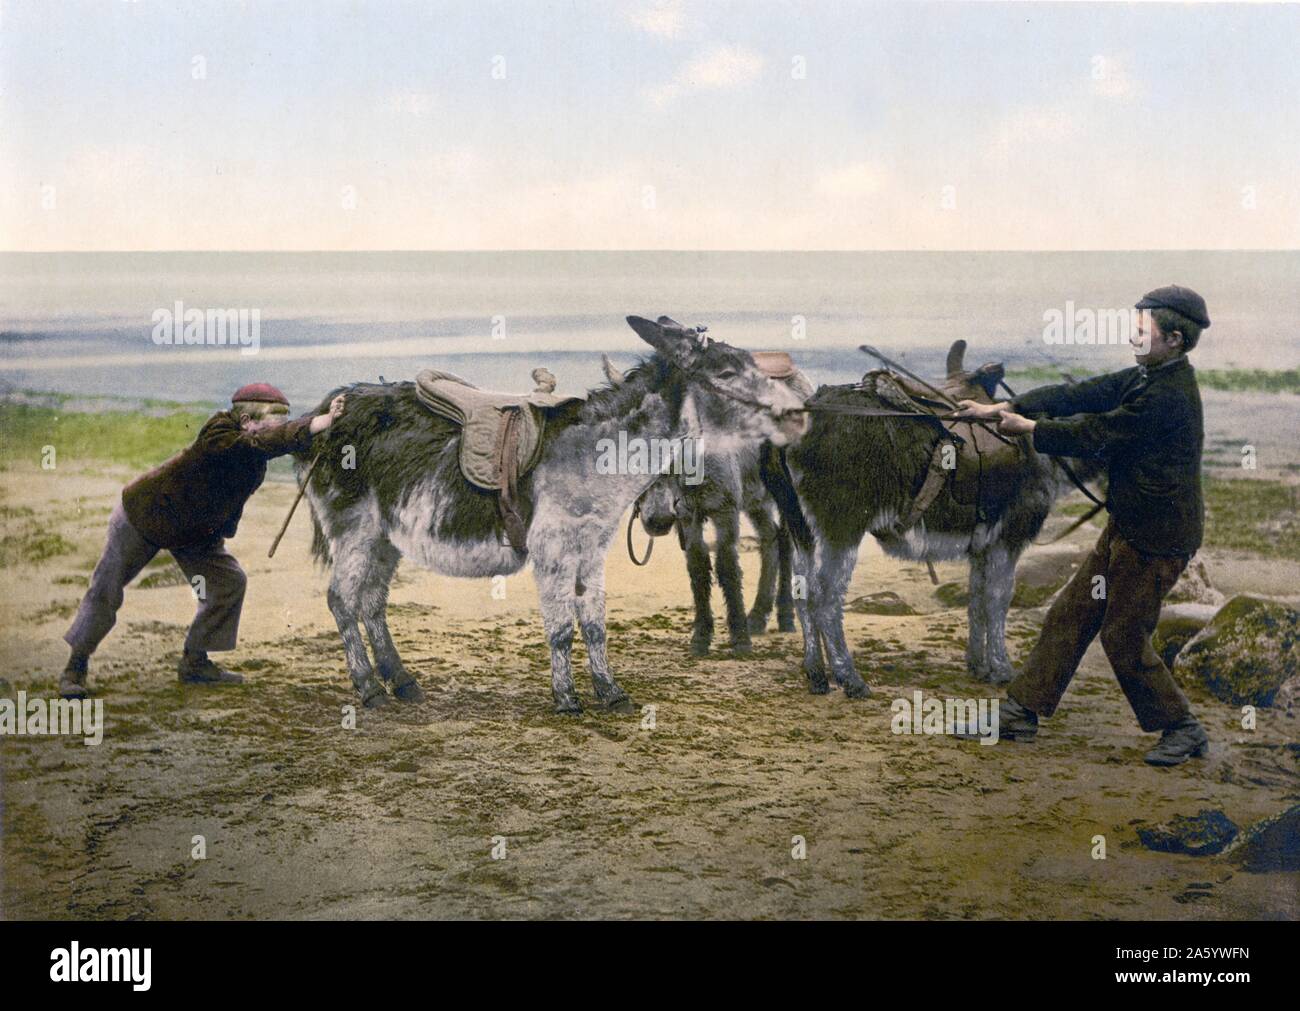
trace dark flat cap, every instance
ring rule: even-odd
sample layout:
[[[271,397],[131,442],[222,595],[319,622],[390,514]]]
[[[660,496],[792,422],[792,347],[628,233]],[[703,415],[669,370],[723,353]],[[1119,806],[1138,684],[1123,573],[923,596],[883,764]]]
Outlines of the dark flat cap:
[[[237,390],[231,397],[232,403],[247,402],[279,403],[287,407],[289,402],[286,396],[278,389],[270,384],[258,382],[246,385]]]
[[[1191,289],[1176,285],[1170,285],[1153,290],[1142,297],[1134,307],[1140,310],[1162,308],[1173,310],[1204,328],[1208,328],[1211,324],[1204,298]]]

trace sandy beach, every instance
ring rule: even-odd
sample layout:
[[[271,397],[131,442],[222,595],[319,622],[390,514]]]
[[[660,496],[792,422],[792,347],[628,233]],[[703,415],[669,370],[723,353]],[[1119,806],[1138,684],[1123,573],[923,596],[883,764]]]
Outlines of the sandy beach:
[[[799,634],[757,637],[752,659],[689,657],[689,583],[675,538],[662,538],[648,568],[634,569],[618,542],[607,560],[612,665],[641,713],[563,718],[552,713],[547,658],[530,573],[508,579],[505,599],[493,599],[490,582],[449,580],[403,565],[389,609],[396,641],[428,695],[422,704],[359,712],[355,729],[343,728],[345,708],[356,703],[325,597],[326,577],[309,561],[309,519],[301,509],[274,560],[265,553],[294,495],[291,483],[268,482],[250,503],[232,548],[251,577],[238,650],[221,658],[247,678],[242,688],[181,687],[173,670],[193,601],[165,561],[145,571],[91,669],[108,725],[99,747],[60,737],[8,737],[1,741],[4,918],[676,917],[817,918],[1295,918],[1300,912],[1297,875],[1245,873],[1218,859],[1150,853],[1137,842],[1136,825],[1219,807],[1241,826],[1281,811],[1300,795],[1296,712],[1262,708],[1255,732],[1242,731],[1239,711],[1199,693],[1192,699],[1213,740],[1209,759],[1162,771],[1140,761],[1153,738],[1141,734],[1096,645],[1061,708],[1032,745],[987,747],[950,738],[891,734],[891,702],[920,690],[928,696],[987,697],[964,673],[965,610],[941,605],[922,565],[896,562],[866,543],[848,597],[892,590],[917,613],[900,616],[849,613],[846,628],[872,698],[811,697],[799,671]],[[51,695],[66,653],[61,637],[101,548],[106,517],[131,468],[74,460],[51,472],[18,460],[0,475],[3,533],[11,545],[39,530],[63,539],[63,545],[6,559],[0,603],[0,690]],[[1219,590],[1288,596],[1300,585],[1300,562],[1214,548],[1202,555]],[[1023,657],[1041,622],[1042,610],[1013,610],[1008,629],[1014,657]],[[938,565],[942,582],[965,580],[963,565]],[[1098,533],[1087,526],[1068,539],[1082,550]],[[741,562],[752,578],[758,561],[750,541]],[[206,859],[193,859],[194,836],[204,836]],[[1058,510],[1042,539],[1069,522]],[[1105,836],[1106,859],[1094,859],[1095,836]]]

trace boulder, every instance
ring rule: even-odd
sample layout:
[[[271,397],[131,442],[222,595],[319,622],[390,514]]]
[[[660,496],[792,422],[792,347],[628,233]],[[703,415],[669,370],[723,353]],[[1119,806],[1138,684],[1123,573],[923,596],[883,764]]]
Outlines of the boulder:
[[[1292,871],[1300,870],[1300,804],[1296,804],[1280,814],[1256,823],[1247,829],[1227,855],[1227,859],[1249,872]]]
[[[861,596],[845,604],[846,610],[859,613],[894,616],[915,615],[917,612],[893,591],[882,591],[875,593]]]
[[[1273,702],[1273,707],[1284,711],[1288,716],[1295,715],[1300,715],[1300,676],[1287,679],[1280,688]]]
[[[1233,705],[1271,706],[1284,682],[1300,673],[1300,612],[1280,603],[1246,595],[1237,595],[1221,608],[1210,622],[1186,644],[1176,658],[1174,672],[1185,684],[1205,686],[1216,698]]]
[[[964,608],[968,606],[970,597],[968,582],[949,582],[941,585],[935,589],[934,595],[945,608]]]
[[[1138,838],[1146,848],[1160,852],[1185,854],[1199,856],[1218,854],[1227,848],[1238,835],[1238,827],[1220,810],[1203,809],[1194,816],[1176,815],[1165,824],[1137,827]]]
[[[1167,604],[1191,604],[1210,605],[1216,607],[1222,606],[1226,598],[1222,592],[1212,586],[1204,561],[1198,555],[1193,557],[1165,598]]]
[[[1015,586],[1011,603],[1011,608],[1033,608],[1045,604],[1062,589],[1090,552],[1090,548],[1081,551],[1077,545],[1063,543],[1037,547],[1022,557],[1016,569]]]
[[[1162,609],[1157,627],[1152,637],[1153,646],[1167,667],[1172,667],[1179,651],[1212,620],[1219,608],[1206,604],[1183,603],[1167,606]]]

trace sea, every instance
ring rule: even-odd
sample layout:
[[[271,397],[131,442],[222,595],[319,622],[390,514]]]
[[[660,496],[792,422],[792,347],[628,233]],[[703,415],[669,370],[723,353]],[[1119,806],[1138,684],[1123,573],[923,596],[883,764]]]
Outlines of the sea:
[[[91,396],[221,403],[243,383],[265,380],[283,389],[295,405],[311,406],[335,386],[358,380],[405,380],[426,366],[452,371],[485,389],[528,390],[531,370],[543,365],[557,375],[560,393],[580,393],[601,381],[601,353],[623,368],[649,352],[624,321],[627,315],[670,316],[688,325],[706,324],[712,337],[748,348],[789,351],[816,383],[853,381],[873,364],[858,348],[867,343],[919,373],[939,375],[947,346],[958,337],[969,341],[968,365],[1001,360],[1011,369],[1050,367],[1073,373],[1106,371],[1133,363],[1124,343],[1055,344],[1044,339],[1054,314],[1069,321],[1131,306],[1145,290],[1173,282],[1193,287],[1206,297],[1213,322],[1193,357],[1201,368],[1286,369],[1300,366],[1300,252],[640,252],[549,252],[85,252],[0,254],[0,392],[35,391]],[[181,310],[244,310],[258,321],[256,354],[232,345],[159,344],[158,320]]]

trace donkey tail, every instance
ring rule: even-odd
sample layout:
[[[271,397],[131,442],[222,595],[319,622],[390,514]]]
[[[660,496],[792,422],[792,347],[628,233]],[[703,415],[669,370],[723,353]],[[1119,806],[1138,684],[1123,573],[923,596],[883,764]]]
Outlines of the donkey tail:
[[[318,564],[325,566],[331,565],[332,561],[329,543],[314,510],[309,508],[313,529],[311,552]]]
[[[304,495],[307,499],[307,511],[310,517],[313,529],[311,552],[317,563],[324,566],[330,565],[332,560],[328,538],[326,537],[311,498]],[[303,494],[313,477],[313,466],[308,452],[295,452],[294,456],[296,477]]]
[[[760,456],[759,472],[763,485],[776,503],[783,521],[796,545],[805,553],[811,552],[813,545],[813,535],[802,510],[786,458],[786,449],[774,447],[771,443],[765,443]]]

